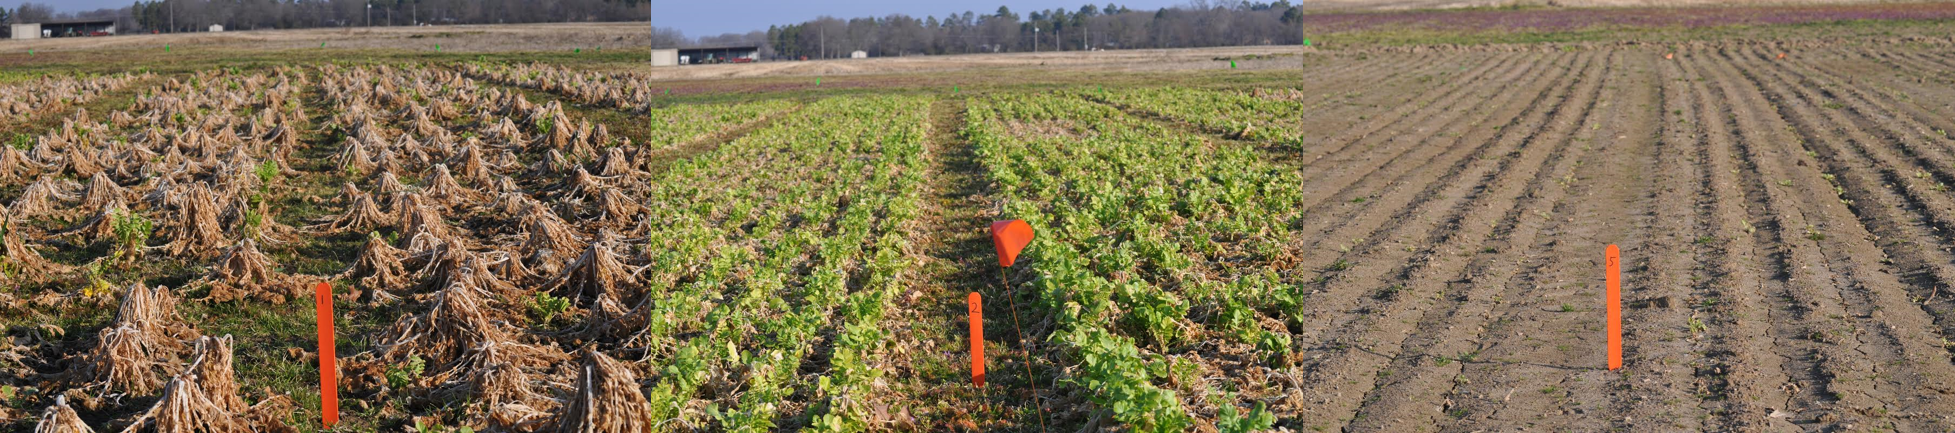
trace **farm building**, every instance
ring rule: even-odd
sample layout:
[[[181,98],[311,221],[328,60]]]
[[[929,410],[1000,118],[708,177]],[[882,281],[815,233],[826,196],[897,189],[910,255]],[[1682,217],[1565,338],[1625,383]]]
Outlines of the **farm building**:
[[[651,66],[657,67],[660,66],[676,66],[680,64],[680,58],[678,53],[679,49],[653,49],[651,52]]]
[[[209,32],[223,32],[225,27],[220,24],[214,24],[209,27]]]
[[[852,59],[865,59],[869,57],[867,51],[858,50],[851,52],[850,57]]]
[[[741,45],[739,46],[705,47],[687,48],[678,49],[676,54],[681,58],[679,64],[749,63],[758,60],[760,48],[758,45]]]
[[[12,39],[35,39],[45,37],[63,37],[102,36],[113,35],[116,31],[114,20],[68,20],[39,23],[15,24],[11,26]]]

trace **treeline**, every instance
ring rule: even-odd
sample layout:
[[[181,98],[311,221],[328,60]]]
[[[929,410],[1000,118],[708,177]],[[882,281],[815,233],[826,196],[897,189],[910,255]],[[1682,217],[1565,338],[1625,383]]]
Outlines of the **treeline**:
[[[1196,0],[1185,6],[1145,11],[1109,3],[1103,6],[1088,4],[1075,10],[1053,9],[1020,14],[1002,6],[989,15],[966,12],[920,18],[897,14],[880,18],[870,17],[842,19],[826,16],[798,24],[771,26],[765,35],[726,35],[715,38],[702,38],[698,43],[727,42],[765,43],[776,58],[841,58],[859,50],[878,57],[887,56],[997,52],[1195,47],[1300,43],[1303,37],[1298,26],[1301,10],[1285,0],[1269,3],[1242,1],[1216,2]]]
[[[122,33],[175,32],[204,31],[214,24],[233,30],[276,29],[329,27],[386,26],[562,22],[643,21],[648,17],[649,0],[156,0],[136,1],[129,7],[82,12],[57,12],[50,6],[29,2],[10,12],[0,7],[0,23],[29,23],[71,19],[113,19]]]

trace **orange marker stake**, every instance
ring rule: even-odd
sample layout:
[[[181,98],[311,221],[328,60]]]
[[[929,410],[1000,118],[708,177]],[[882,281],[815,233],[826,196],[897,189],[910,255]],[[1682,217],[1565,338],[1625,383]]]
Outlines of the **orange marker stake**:
[[[1665,58],[1667,60],[1673,59],[1674,53],[1666,53]]]
[[[1608,364],[1609,370],[1619,370],[1622,366],[1622,353],[1621,299],[1620,290],[1621,280],[1619,250],[1615,244],[1607,245],[1605,262],[1606,284],[1606,316]]]
[[[325,428],[331,428],[338,422],[336,379],[336,363],[331,285],[322,281],[315,288],[315,295],[318,330],[318,355],[320,370],[320,380],[322,421]]]
[[[973,384],[978,387],[983,387],[985,383],[985,363],[983,343],[982,307],[980,295],[976,292],[972,292],[968,295],[968,299],[971,357],[971,372]]]

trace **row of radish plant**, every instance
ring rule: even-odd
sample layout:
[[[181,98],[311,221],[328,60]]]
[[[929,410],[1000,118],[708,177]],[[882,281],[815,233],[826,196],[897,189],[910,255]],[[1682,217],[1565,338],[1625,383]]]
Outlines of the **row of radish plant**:
[[[1291,221],[1298,217],[1299,183],[1296,174],[1262,161],[1253,150],[1213,142],[1129,116],[1073,93],[987,96],[970,103],[964,135],[973,142],[996,192],[994,198],[1006,217],[1024,219],[1042,232],[1026,251],[1019,275],[1039,311],[1058,326],[1046,340],[1057,344],[1045,357],[1059,362],[1061,391],[1083,394],[1099,408],[1094,417],[1108,417],[1128,429],[1143,431],[1185,431],[1204,423],[1226,432],[1267,429],[1274,420],[1260,405],[1241,404],[1231,392],[1243,383],[1240,368],[1203,366],[1194,359],[1219,357],[1204,346],[1234,344],[1260,355],[1246,361],[1259,369],[1291,352],[1288,335],[1280,324],[1279,279],[1264,272],[1283,252]]]
[[[652,292],[665,294],[649,302],[651,322],[626,345],[645,347],[662,375],[648,396],[661,423],[736,431],[765,431],[778,428],[790,395],[811,396],[804,409],[811,427],[844,432],[869,427],[868,403],[880,398],[872,384],[880,373],[874,360],[889,338],[881,323],[901,275],[913,266],[904,232],[919,213],[926,100],[913,98],[837,98],[824,100],[708,153],[677,164],[650,184],[646,200],[650,220],[668,222],[648,232]],[[811,381],[798,375],[806,361],[827,346],[829,369]]]
[[[1290,90],[1257,90],[1248,92],[1167,87],[1141,88],[1085,92],[1089,97],[1121,106],[1190,123],[1210,133],[1221,134],[1234,139],[1254,141],[1296,148],[1306,146],[1302,132],[1297,130],[1301,122],[1321,111],[1319,107],[1303,103],[1291,97]]]

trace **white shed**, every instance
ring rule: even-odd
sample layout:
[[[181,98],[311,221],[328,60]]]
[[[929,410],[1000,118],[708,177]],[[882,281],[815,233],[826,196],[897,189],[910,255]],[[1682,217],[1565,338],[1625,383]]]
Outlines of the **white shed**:
[[[40,24],[13,24],[11,27],[11,39],[37,39],[42,37],[42,30]]]
[[[865,59],[869,57],[866,51],[859,50],[851,52],[850,56],[851,59]]]
[[[678,55],[678,49],[651,49],[651,66],[678,66],[681,62],[681,56]]]
[[[224,27],[220,24],[214,24],[209,27],[209,32],[225,32]]]

